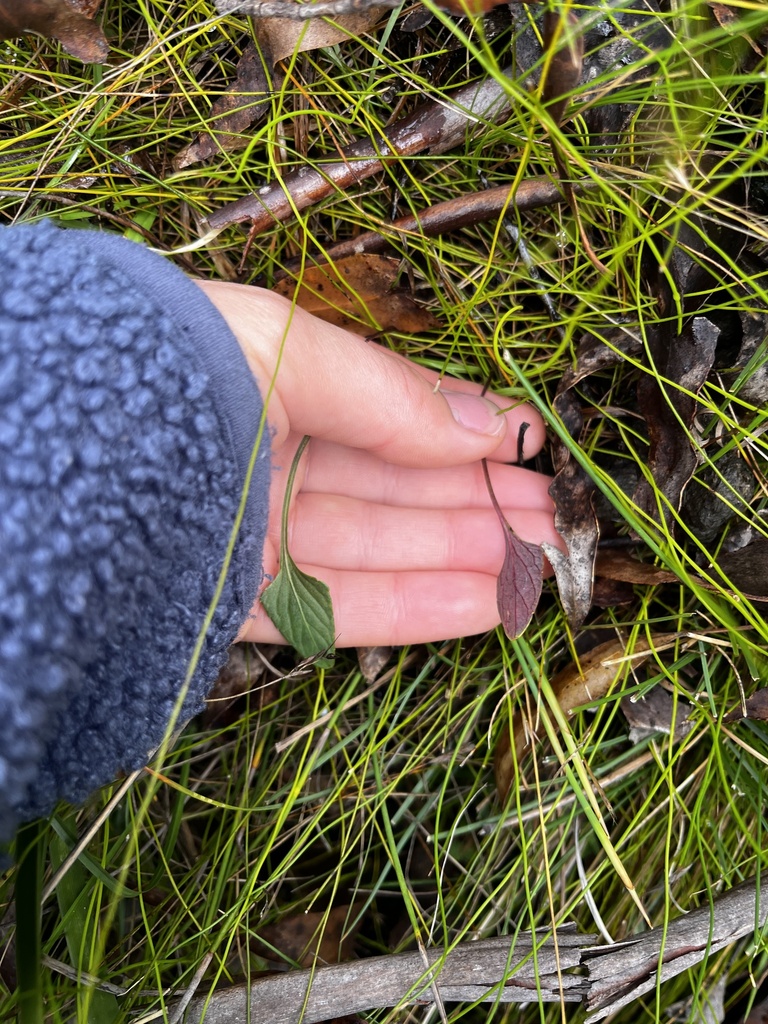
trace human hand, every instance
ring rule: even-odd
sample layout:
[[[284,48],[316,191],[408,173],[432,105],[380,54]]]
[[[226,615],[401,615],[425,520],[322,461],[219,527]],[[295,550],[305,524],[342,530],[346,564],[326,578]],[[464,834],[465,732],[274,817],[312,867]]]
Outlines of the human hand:
[[[289,519],[289,551],[300,568],[330,586],[339,646],[417,643],[484,632],[498,624],[496,581],[504,556],[504,537],[487,492],[480,460],[487,457],[494,491],[510,524],[523,540],[562,545],[554,527],[548,477],[505,463],[516,460],[520,423],[530,424],[523,441],[526,459],[539,451],[545,436],[541,416],[529,406],[508,407],[508,400],[490,395],[483,399],[478,385],[444,377],[438,385],[438,375],[355,335],[325,323],[298,308],[273,293],[246,286],[216,282],[199,282],[238,338],[266,402],[271,381],[275,381],[266,412],[272,431],[273,468],[268,531],[263,556],[264,573],[273,578],[278,571],[281,517],[286,480],[296,448],[305,433],[312,437],[296,476]],[[258,600],[238,639],[262,642],[283,640]]]

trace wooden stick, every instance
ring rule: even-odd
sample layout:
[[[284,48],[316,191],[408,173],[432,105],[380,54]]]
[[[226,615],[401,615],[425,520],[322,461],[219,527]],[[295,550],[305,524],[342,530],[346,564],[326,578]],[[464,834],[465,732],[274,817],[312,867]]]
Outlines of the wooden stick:
[[[186,1024],[227,1024],[253,1018],[275,1024],[309,1024],[372,1009],[409,1004],[433,1004],[436,990],[442,1002],[511,1002],[548,1001],[583,1002],[592,1013],[586,1024],[597,1021],[754,931],[763,928],[768,918],[768,879],[751,879],[675,920],[612,945],[597,945],[599,935],[581,935],[568,925],[557,931],[557,947],[547,932],[461,942],[446,952],[441,947],[269,975],[249,985],[225,988],[191,1000],[185,1018]]]
[[[283,178],[213,212],[203,221],[202,230],[216,233],[233,224],[250,221],[250,232],[254,235],[337,192],[342,192],[381,170],[390,160],[425,152],[439,154],[449,151],[464,141],[468,131],[475,122],[484,125],[501,120],[511,109],[511,96],[496,79],[490,78],[462,88],[442,101],[422,105],[409,116],[382,130],[380,140],[362,139],[344,149],[341,160],[312,166],[307,163]]]
[[[197,997],[190,1004],[184,1024],[227,1024],[248,1020],[249,1004],[252,1018],[276,1024],[310,1024],[371,1009],[409,1003],[432,1004],[436,988],[443,1001],[528,1002],[532,1000],[560,1001],[561,987],[566,1000],[580,1002],[586,993],[585,978],[570,974],[558,975],[554,944],[542,934],[534,956],[530,932],[516,938],[504,937],[460,943],[448,952],[439,947],[424,949],[429,967],[425,967],[422,953],[418,951],[282,973],[259,979],[250,986],[238,986],[218,991],[208,999]],[[583,946],[595,940],[567,928],[557,936],[560,970],[567,971],[579,966]]]
[[[405,215],[390,223],[382,224],[379,232],[367,232],[332,246],[324,253],[322,262],[330,262],[353,255],[382,252],[403,235],[414,234],[425,236],[437,236],[471,225],[496,218],[507,209],[526,211],[561,202],[564,198],[558,185],[545,176],[522,181],[516,189],[508,185],[500,186],[462,196],[436,204],[414,214]]]
[[[615,945],[586,951],[582,959],[588,968],[590,985],[586,1003],[587,1009],[596,1010],[587,1019],[586,1024],[590,1024],[616,1012],[622,1007],[652,990],[660,983],[676,976],[750,933],[763,928],[768,916],[768,878],[762,878],[758,889],[756,878],[752,878],[716,897],[711,907],[708,903],[670,922],[667,928],[658,927]]]

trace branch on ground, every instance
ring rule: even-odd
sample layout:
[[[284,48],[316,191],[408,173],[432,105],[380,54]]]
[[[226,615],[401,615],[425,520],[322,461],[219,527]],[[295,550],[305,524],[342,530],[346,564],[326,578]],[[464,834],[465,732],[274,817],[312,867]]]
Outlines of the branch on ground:
[[[524,933],[517,936],[464,942],[447,951],[441,947],[265,976],[250,986],[239,985],[190,1001],[185,1024],[227,1024],[248,1018],[249,1007],[258,1007],[259,1017],[275,1024],[310,1024],[345,1015],[404,1004],[432,1004],[437,997],[444,1002],[559,1002],[582,1002],[592,1013],[587,1024],[605,1017],[752,932],[763,927],[768,917],[768,879],[758,884],[753,878],[730,890],[713,901],[669,923],[612,945],[597,945],[598,935],[579,935],[569,927],[558,932],[556,940]]]
[[[464,140],[468,129],[474,123],[485,125],[501,120],[512,109],[510,96],[497,79],[490,79],[464,87],[441,101],[422,105],[409,116],[382,130],[380,140],[361,140],[342,150],[342,159],[315,167],[304,165],[281,179],[211,213],[203,224],[203,229],[218,232],[233,224],[249,221],[252,236],[320,201],[335,191],[341,192],[380,171],[389,160],[429,151],[432,155],[448,152]]]
[[[366,232],[332,246],[314,258],[319,262],[332,262],[353,255],[381,253],[399,241],[407,242],[408,236],[435,237],[489,220],[495,220],[507,210],[527,211],[555,204],[563,200],[561,189],[548,178],[537,177],[522,182],[516,186],[500,186],[468,194],[427,207],[417,213],[405,215],[391,222],[382,224],[379,231]],[[573,186],[577,192],[590,183]]]

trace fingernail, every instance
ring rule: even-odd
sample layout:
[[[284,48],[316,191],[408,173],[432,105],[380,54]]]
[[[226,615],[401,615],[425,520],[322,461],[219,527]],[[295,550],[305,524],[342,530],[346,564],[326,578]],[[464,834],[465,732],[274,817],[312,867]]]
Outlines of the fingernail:
[[[475,432],[493,436],[500,434],[505,428],[505,419],[498,406],[486,399],[476,395],[466,393],[443,390],[441,393],[447,402],[454,418],[460,425]]]

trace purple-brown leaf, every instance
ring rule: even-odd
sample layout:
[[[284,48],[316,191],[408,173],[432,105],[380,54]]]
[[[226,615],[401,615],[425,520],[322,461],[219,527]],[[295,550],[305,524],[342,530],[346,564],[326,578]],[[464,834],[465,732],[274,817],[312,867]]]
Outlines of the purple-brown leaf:
[[[482,460],[485,481],[492,504],[504,533],[505,547],[505,556],[497,581],[497,605],[502,626],[508,638],[513,640],[520,636],[528,625],[536,609],[542,591],[544,556],[540,546],[521,540],[515,533],[507,521],[493,491],[486,460]],[[522,450],[522,439],[528,424],[522,424],[518,445]]]
[[[541,547],[519,539],[501,513],[500,519],[505,535],[505,557],[497,582],[497,604],[502,626],[509,639],[515,639],[520,636],[528,625],[537,607],[543,584],[543,555]]]

